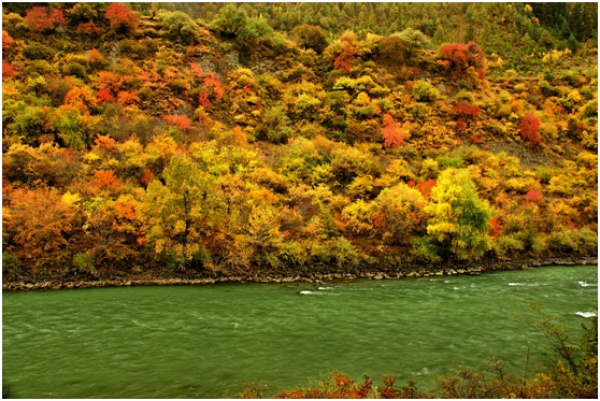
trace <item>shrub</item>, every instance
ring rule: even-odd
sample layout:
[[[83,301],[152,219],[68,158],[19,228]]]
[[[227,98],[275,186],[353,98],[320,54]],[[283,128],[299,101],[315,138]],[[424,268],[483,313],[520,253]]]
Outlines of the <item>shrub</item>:
[[[11,49],[11,48],[14,44],[14,39],[9,35],[7,31],[3,30],[2,31],[2,50],[5,52]]]
[[[49,47],[38,43],[26,46],[23,50],[23,56],[30,60],[51,60],[55,54],[55,50]]]
[[[542,200],[543,198],[543,196],[537,191],[533,189],[529,190],[525,196],[525,199],[530,202],[538,202]]]
[[[131,30],[135,30],[140,24],[140,19],[136,12],[127,7],[117,3],[111,3],[106,10],[105,17],[109,20],[110,26],[120,33],[124,33]]]
[[[162,26],[161,30],[167,38],[174,42],[186,45],[197,43],[200,40],[199,29],[198,25],[192,19],[189,15],[178,11],[170,12],[164,14],[162,18]]]
[[[321,54],[327,46],[327,34],[320,26],[303,24],[296,27],[292,32],[298,44],[299,45],[305,48],[312,49],[318,54]]]
[[[414,85],[412,94],[415,99],[420,102],[425,102],[435,100],[439,98],[440,94],[437,88],[436,88],[426,81],[418,80]]]
[[[339,55],[335,58],[334,63],[334,69],[338,69],[343,70],[348,74],[352,67],[352,61],[355,59],[356,51],[352,45],[347,45]]]
[[[178,129],[182,131],[186,131],[190,129],[191,125],[191,122],[189,118],[185,115],[167,115],[163,117],[163,120],[170,124],[175,125]]]
[[[2,61],[2,79],[14,77],[16,74],[16,73],[10,64],[5,61]]]
[[[77,253],[73,258],[73,264],[77,271],[86,274],[90,274],[94,276],[98,273],[95,266],[93,257],[86,253]]]
[[[2,270],[3,276],[9,279],[15,279],[19,277],[22,272],[22,262],[18,256],[12,253],[3,251],[2,254]]]
[[[26,11],[25,21],[31,30],[38,32],[52,31],[66,22],[64,15],[63,10],[59,8],[50,9],[46,7],[39,6],[35,6]]]
[[[445,68],[450,71],[452,79],[456,81],[462,78],[467,78],[467,72],[471,67],[477,73],[477,77],[481,80],[485,78],[485,65],[486,61],[484,52],[479,45],[473,42],[466,44],[451,44],[443,46],[440,50],[439,54],[440,64]],[[470,84],[476,83],[471,80]]]
[[[538,132],[538,129],[540,125],[540,121],[532,114],[530,113],[521,118],[520,128],[520,132],[523,139],[531,144],[536,145],[541,142],[541,137]]]
[[[81,23],[76,27],[75,32],[81,34],[89,36],[95,35],[101,32],[101,29],[97,27],[95,23],[92,21],[88,21],[90,22]]]
[[[402,41],[399,37],[395,36],[389,36],[382,39],[376,49],[377,49],[380,61],[387,62],[398,64],[404,60],[404,45]]]
[[[247,14],[242,10],[238,10],[232,5],[228,5],[221,10],[218,18],[213,24],[219,29],[223,35],[230,37],[237,37],[243,31],[246,26],[247,18]]]
[[[404,58],[409,62],[413,62],[419,52],[423,51],[430,43],[429,37],[419,30],[411,28],[408,28],[399,33],[394,33],[391,37],[398,37],[401,41],[404,48]]]
[[[596,100],[592,100],[588,102],[582,107],[579,110],[583,118],[597,117],[598,113],[598,104]]]
[[[87,72],[86,67],[79,63],[75,62],[71,62],[63,67],[63,74],[66,75],[70,75],[75,76],[79,78],[84,79],[87,77]]]
[[[480,113],[480,109],[478,106],[468,105],[470,104],[459,103],[453,107],[452,111],[457,115],[461,117],[470,119],[474,119],[478,117]]]
[[[383,128],[382,133],[385,148],[391,148],[393,149],[401,146],[407,138],[408,140],[408,135],[402,128],[400,124],[394,122],[390,117],[389,123]]]

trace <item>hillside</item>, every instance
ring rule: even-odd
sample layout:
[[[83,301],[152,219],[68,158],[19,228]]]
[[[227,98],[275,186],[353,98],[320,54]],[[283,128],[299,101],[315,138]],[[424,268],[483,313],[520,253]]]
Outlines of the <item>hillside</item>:
[[[277,12],[278,3],[232,5],[159,3],[155,4],[81,3],[21,4],[3,3],[3,157],[3,281],[8,282],[85,277],[90,279],[138,276],[169,277],[182,273],[193,277],[309,276],[315,272],[352,271],[380,265],[454,266],[466,262],[597,255],[597,8],[566,4],[567,17],[557,22],[550,9],[520,4],[421,4],[407,14],[407,4],[288,4],[288,13]],[[373,23],[374,15],[407,16],[383,27]]]

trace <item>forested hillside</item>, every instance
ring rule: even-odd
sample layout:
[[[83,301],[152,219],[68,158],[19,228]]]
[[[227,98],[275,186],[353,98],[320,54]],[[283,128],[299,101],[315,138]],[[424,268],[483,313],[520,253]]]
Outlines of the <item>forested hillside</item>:
[[[593,3],[448,3],[245,3],[3,3],[2,61],[3,273],[4,281],[51,277],[185,274],[209,276],[299,275],[376,266],[379,262],[433,266],[471,261],[597,255],[597,4]]]

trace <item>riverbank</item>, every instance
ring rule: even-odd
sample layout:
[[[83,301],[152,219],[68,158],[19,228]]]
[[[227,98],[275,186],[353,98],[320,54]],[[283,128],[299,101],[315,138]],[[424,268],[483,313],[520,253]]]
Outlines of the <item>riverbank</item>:
[[[208,276],[206,272],[188,271],[181,273],[174,272],[165,277],[164,273],[154,276],[147,273],[129,274],[122,272],[115,272],[108,277],[85,277],[77,278],[72,275],[68,277],[49,274],[41,279],[24,278],[19,280],[3,280],[2,289],[7,291],[48,290],[83,288],[139,286],[158,285],[207,285],[230,282],[287,283],[321,283],[338,280],[368,279],[377,280],[391,280],[435,276],[448,276],[464,274],[480,274],[491,271],[508,270],[518,270],[546,266],[598,265],[598,257],[564,257],[562,258],[544,258],[513,260],[484,259],[474,262],[466,262],[459,264],[430,264],[417,266],[413,264],[400,264],[392,258],[366,261],[358,267],[334,268],[329,271],[301,271],[294,275],[275,273],[261,274],[253,272],[243,275],[216,275]]]

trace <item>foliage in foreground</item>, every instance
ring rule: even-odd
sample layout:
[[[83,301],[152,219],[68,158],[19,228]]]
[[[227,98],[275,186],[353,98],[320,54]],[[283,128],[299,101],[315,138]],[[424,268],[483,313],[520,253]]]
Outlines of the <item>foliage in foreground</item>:
[[[597,318],[594,318],[590,327],[583,326],[585,331],[578,346],[570,344],[563,328],[559,326],[549,317],[542,315],[539,327],[552,346],[553,352],[551,364],[545,371],[529,375],[526,367],[523,376],[519,376],[506,370],[501,362],[494,363],[490,369],[483,369],[477,372],[462,366],[454,375],[437,377],[437,385],[429,391],[420,391],[413,380],[409,379],[404,387],[397,385],[395,376],[385,376],[380,385],[374,384],[374,380],[365,374],[362,382],[356,382],[346,375],[336,371],[332,372],[326,379],[314,383],[306,389],[281,390],[275,398],[290,399],[342,398],[383,398],[387,399],[424,398],[436,398],[455,399],[472,398],[476,399],[507,398],[535,399],[546,398],[586,398],[597,399],[598,389],[598,343]],[[246,388],[240,398],[261,398],[262,394],[257,386]]]

